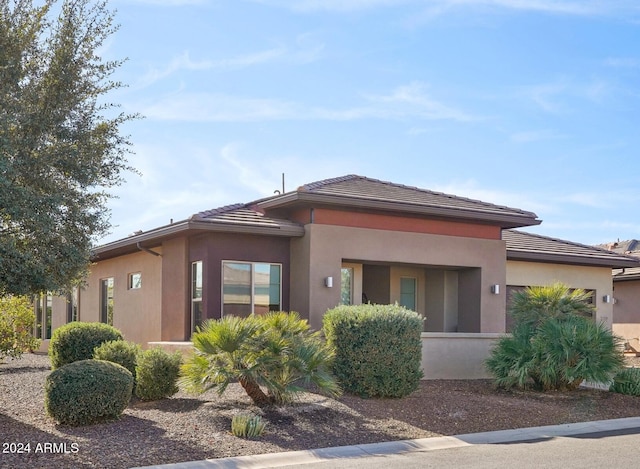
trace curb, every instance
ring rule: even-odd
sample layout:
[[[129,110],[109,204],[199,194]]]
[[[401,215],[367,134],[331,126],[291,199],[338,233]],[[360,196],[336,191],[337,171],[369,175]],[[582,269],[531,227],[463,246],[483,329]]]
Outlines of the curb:
[[[316,463],[339,459],[349,459],[380,456],[412,452],[424,452],[483,444],[500,444],[551,439],[557,437],[596,434],[636,428],[640,434],[640,417],[627,418],[548,426],[535,427],[458,435],[386,442],[308,450],[222,458],[133,468],[134,469],[262,469]]]

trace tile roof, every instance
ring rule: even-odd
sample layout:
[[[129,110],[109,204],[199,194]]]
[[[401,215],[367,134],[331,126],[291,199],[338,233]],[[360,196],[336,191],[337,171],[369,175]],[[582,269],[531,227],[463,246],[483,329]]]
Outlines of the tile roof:
[[[267,216],[263,213],[253,208],[251,204],[242,204],[240,203],[200,212],[191,216],[189,220],[195,222],[201,222],[205,223],[240,226],[281,229],[301,230],[302,234],[302,227],[298,224],[289,220],[276,218]]]
[[[337,205],[348,205],[381,210],[388,210],[421,213],[433,216],[470,219],[499,223],[504,227],[514,227],[535,225],[540,223],[536,214],[532,212],[457,196],[365,177],[354,174],[305,184],[293,192],[269,198],[258,203],[266,208],[274,208],[306,200],[309,201],[314,199],[318,202]]]
[[[613,252],[600,248],[516,230],[503,230],[502,239],[506,242],[507,252],[507,259],[518,260],[562,263],[580,265],[596,265],[612,267],[634,267],[640,265],[640,260],[626,255]]]

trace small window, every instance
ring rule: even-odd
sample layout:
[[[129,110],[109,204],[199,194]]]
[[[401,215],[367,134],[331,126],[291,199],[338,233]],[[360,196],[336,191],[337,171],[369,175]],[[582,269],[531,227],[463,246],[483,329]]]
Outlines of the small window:
[[[416,305],[417,279],[410,277],[404,277],[400,279],[400,305],[412,311],[416,311]]]
[[[46,340],[51,339],[52,333],[52,313],[53,295],[50,293],[37,296],[35,302],[36,317],[35,326],[35,337],[37,338]]]
[[[71,291],[67,295],[67,322],[78,321],[79,317],[79,287],[73,287]]]
[[[191,274],[191,314],[192,332],[195,332],[197,327],[201,326],[203,321],[203,310],[202,306],[203,292],[203,265],[202,261],[196,261],[192,263]]]
[[[341,270],[341,292],[340,305],[353,305],[353,286],[354,268],[347,268],[343,267]]]
[[[112,276],[111,278],[100,279],[100,316],[101,322],[111,325],[113,325],[114,301],[114,279]]]
[[[141,283],[142,277],[140,272],[135,272],[137,273],[130,273],[128,277],[128,289],[132,290],[133,289],[140,289],[141,287]]]

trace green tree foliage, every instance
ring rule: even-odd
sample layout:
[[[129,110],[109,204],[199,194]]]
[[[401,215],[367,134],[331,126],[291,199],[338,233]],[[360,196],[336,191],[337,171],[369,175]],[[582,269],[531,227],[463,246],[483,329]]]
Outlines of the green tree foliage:
[[[206,321],[199,332],[195,333],[192,338],[196,353],[183,365],[181,383],[188,391],[203,392],[209,389],[216,389],[221,395],[230,383],[238,381],[257,406],[281,405],[290,402],[297,393],[303,391],[305,385],[313,384],[321,391],[334,396],[340,394],[340,389],[330,370],[333,358],[333,351],[321,338],[317,332],[311,332],[307,321],[300,319],[297,313],[274,312],[261,316],[251,316],[244,318],[228,316],[216,321]]]
[[[35,316],[32,304],[28,297],[22,297],[8,296],[6,297],[0,297],[0,360],[8,356],[15,358],[20,357],[23,352],[39,348],[40,341],[33,337],[32,333],[35,320]]]
[[[122,173],[128,169],[126,158],[130,142],[119,133],[122,124],[133,117],[117,111],[116,106],[103,101],[105,94],[123,85],[110,79],[113,72],[121,65],[121,61],[105,61],[99,54],[99,49],[116,28],[105,1],[77,0],[0,0],[0,260],[0,294],[23,294],[47,291],[62,291],[83,275],[87,267],[92,243],[109,229],[106,189],[122,182]]]
[[[596,322],[592,319],[594,307],[585,301],[589,296],[582,290],[572,290],[560,283],[549,286],[529,288],[515,296],[512,312],[515,320],[515,325],[512,335],[500,339],[486,363],[488,371],[494,376],[497,385],[505,388],[530,386],[542,390],[571,390],[576,388],[585,380],[606,384],[623,365],[622,340],[611,332],[605,324]]]

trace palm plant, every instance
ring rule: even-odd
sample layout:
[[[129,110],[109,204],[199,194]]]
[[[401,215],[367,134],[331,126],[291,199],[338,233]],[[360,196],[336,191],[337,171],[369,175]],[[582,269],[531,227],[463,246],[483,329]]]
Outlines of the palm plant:
[[[227,316],[222,319],[206,321],[200,330],[194,334],[192,339],[196,352],[183,366],[181,383],[187,390],[199,393],[214,388],[221,395],[230,383],[237,381],[256,405],[263,407],[274,404],[284,404],[291,401],[295,394],[303,390],[305,385],[314,384],[319,390],[331,395],[339,395],[340,389],[330,370],[333,357],[333,350],[315,333],[311,332],[307,322],[294,313],[273,312],[262,316],[252,315],[246,318]]]
[[[516,321],[512,335],[499,340],[486,363],[487,368],[494,377],[498,386],[507,388],[532,386],[544,390],[571,390],[577,388],[584,379],[605,384],[623,366],[622,339],[612,334],[606,326],[591,319],[595,308],[586,301],[590,296],[582,290],[571,290],[563,284],[555,284],[550,286],[529,288],[514,295],[511,313]]]

